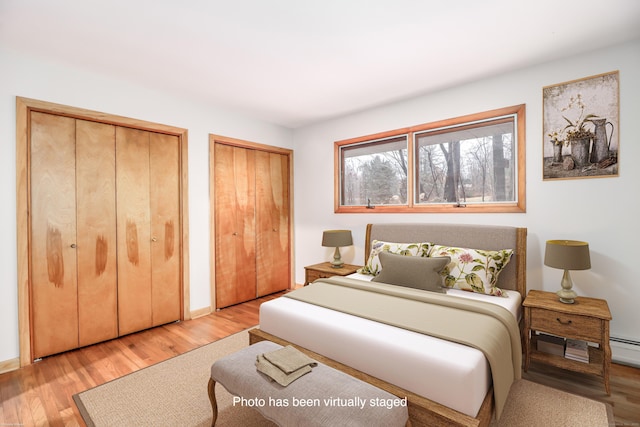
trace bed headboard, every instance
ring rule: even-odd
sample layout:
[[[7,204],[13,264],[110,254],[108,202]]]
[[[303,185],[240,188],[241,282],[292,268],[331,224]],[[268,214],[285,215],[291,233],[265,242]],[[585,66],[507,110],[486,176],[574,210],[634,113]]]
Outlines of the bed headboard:
[[[437,244],[488,250],[513,249],[514,253],[510,262],[500,274],[498,286],[503,289],[517,290],[522,296],[523,300],[526,295],[526,263],[527,229],[522,227],[456,224],[421,223],[383,223],[379,224],[367,224],[365,240],[365,265],[369,256],[373,240],[402,243],[423,242],[431,242]]]

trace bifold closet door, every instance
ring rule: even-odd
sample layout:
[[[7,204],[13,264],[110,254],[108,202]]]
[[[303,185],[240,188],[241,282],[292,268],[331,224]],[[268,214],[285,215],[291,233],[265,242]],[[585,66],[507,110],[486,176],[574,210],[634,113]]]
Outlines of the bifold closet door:
[[[216,308],[221,308],[256,298],[256,243],[255,220],[255,186],[256,174],[254,150],[215,143],[214,148],[215,223],[215,272]]]
[[[182,303],[180,281],[181,272],[179,238],[178,233],[180,224],[179,209],[180,197],[179,142],[177,137],[147,131],[118,127],[116,133],[118,256],[118,296],[119,330],[122,335],[181,319]]]
[[[117,288],[118,284],[117,269],[115,165],[115,126],[106,124],[81,120],[76,120],[76,159],[77,235],[79,346],[85,346],[117,337],[118,333]]]
[[[149,132],[117,126],[116,133],[116,159],[118,270],[118,288],[119,330],[122,335],[148,328],[152,325],[151,282],[151,254],[150,180],[149,149],[150,137]]]
[[[31,231],[30,245],[31,249],[31,302],[33,357],[38,358],[112,338],[117,336],[116,315],[115,233],[114,154],[114,127],[45,113],[32,112],[30,145]]]
[[[31,115],[30,157],[31,171],[31,232],[30,241],[32,341],[34,359],[78,347],[78,327],[76,257],[76,216],[75,139],[75,119],[34,112]]]
[[[256,151],[256,221],[257,243],[257,296],[263,296],[289,288],[290,276],[289,219],[289,172],[288,157],[282,154],[263,151]]]
[[[179,140],[176,136],[157,133],[151,133],[149,154],[150,176],[151,243],[152,325],[156,326],[181,319],[182,295],[180,283],[181,267],[179,239],[180,220],[180,151]]]
[[[182,190],[181,172],[183,143],[180,135],[138,129],[62,115],[57,113],[28,110],[27,152],[24,156],[28,202],[23,214],[21,207],[18,215],[26,225],[25,248],[28,280],[20,279],[28,300],[29,356],[31,360],[104,341],[137,331],[179,320],[183,317]]]

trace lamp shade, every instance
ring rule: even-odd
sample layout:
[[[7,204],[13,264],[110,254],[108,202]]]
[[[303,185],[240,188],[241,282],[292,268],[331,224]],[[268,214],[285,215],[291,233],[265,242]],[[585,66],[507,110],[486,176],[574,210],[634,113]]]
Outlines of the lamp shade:
[[[589,247],[587,242],[570,240],[548,240],[546,244],[544,264],[549,267],[567,270],[585,270],[591,268],[590,260]]]
[[[322,246],[329,247],[340,247],[349,246],[353,244],[351,230],[327,230],[323,232]]]

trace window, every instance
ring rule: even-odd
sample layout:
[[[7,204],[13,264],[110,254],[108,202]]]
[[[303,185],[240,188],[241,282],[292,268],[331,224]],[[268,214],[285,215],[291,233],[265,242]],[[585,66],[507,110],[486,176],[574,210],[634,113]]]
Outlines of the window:
[[[374,135],[336,142],[336,212],[525,212],[524,105],[511,107]]]
[[[407,157],[408,153],[407,134],[402,136],[349,145],[342,149],[344,186],[342,203],[348,206],[369,205],[406,205],[407,201],[408,165]]]

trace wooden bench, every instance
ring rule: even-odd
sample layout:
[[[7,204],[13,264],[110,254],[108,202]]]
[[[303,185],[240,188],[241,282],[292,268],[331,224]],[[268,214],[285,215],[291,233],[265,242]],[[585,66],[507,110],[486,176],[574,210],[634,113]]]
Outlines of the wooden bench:
[[[257,371],[255,365],[257,356],[280,348],[280,345],[267,341],[262,341],[216,361],[212,366],[208,389],[213,412],[212,427],[217,422],[218,408],[215,393],[215,384],[220,383],[233,397],[233,404],[253,408],[266,418],[282,426],[299,426],[304,425],[325,426],[408,426],[408,412],[405,400],[321,363],[314,367],[311,372],[284,387]]]

